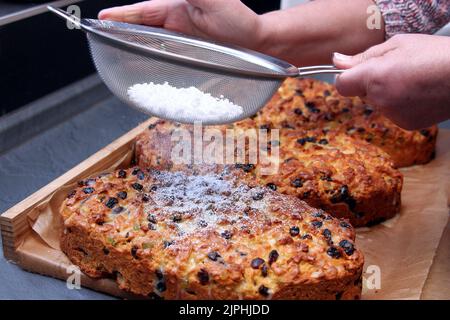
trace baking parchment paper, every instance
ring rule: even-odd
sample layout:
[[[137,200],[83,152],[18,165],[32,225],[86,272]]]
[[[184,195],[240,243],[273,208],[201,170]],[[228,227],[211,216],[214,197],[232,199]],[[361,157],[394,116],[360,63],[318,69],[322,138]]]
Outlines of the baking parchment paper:
[[[420,299],[434,259],[440,259],[435,256],[443,231],[447,224],[450,174],[450,131],[441,130],[438,137],[436,158],[430,164],[402,169],[404,176],[404,187],[402,193],[402,206],[400,214],[381,224],[371,228],[357,228],[357,245],[363,252],[365,256],[363,299]],[[29,215],[29,222],[34,231],[27,236],[17,250],[20,265],[27,270],[67,280],[73,273],[70,261],[61,251],[59,246],[60,224],[58,213],[59,207],[67,193],[76,186],[72,184],[63,187],[43,201],[33,213]],[[93,279],[81,274],[81,285],[116,296],[134,298],[119,289],[112,279]],[[129,165],[133,151],[131,151],[108,168],[102,168],[104,172]],[[436,288],[436,282],[432,290],[449,291],[448,282],[443,282],[441,288]],[[86,177],[95,175],[101,172],[88,172]]]

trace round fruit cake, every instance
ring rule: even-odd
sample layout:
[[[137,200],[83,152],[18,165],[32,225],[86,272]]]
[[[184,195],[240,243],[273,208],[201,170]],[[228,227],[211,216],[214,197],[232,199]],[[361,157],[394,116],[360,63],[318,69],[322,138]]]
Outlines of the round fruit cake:
[[[214,127],[223,132],[227,129],[239,130],[244,129],[279,129],[280,141],[274,141],[279,147],[279,172],[274,175],[264,175],[258,163],[242,165],[238,166],[262,185],[267,185],[280,192],[290,195],[294,195],[314,206],[326,210],[336,217],[347,218],[356,227],[371,225],[392,217],[399,212],[401,204],[402,174],[395,168],[426,163],[433,158],[438,130],[436,126],[414,131],[407,131],[400,128],[383,116],[374,108],[366,104],[358,98],[348,98],[340,96],[333,85],[313,79],[298,79],[288,78],[265,107],[253,117],[231,125]],[[143,167],[156,167],[171,169],[176,166],[170,158],[174,145],[170,135],[179,127],[192,131],[193,127],[164,121],[159,121],[151,125],[148,131],[139,136],[136,142],[136,157],[139,165]]]
[[[279,140],[270,142],[269,149],[279,145],[279,156],[275,158],[279,169],[273,174],[264,173],[264,164],[239,163],[234,167],[242,173],[241,179],[255,179],[261,186],[267,186],[275,191],[302,199],[312,206],[326,211],[338,218],[347,218],[354,227],[370,225],[387,219],[399,212],[401,204],[402,175],[394,166],[391,159],[383,150],[366,142],[335,131],[292,129],[280,129]],[[184,165],[176,164],[172,159],[172,152],[179,142],[173,138],[176,131],[181,130],[193,133],[194,129],[189,125],[181,125],[159,119],[137,138],[135,148],[137,163],[142,168],[156,168],[164,170],[183,170]],[[220,130],[232,129],[236,132],[242,129],[258,127],[255,120],[248,119],[242,122],[226,127],[216,127]],[[203,166],[194,162],[195,158],[191,157],[190,165]],[[205,139],[202,144],[204,150],[209,141]],[[209,128],[203,127],[204,133]]]
[[[380,148],[390,155],[396,167],[404,167],[429,162],[434,156],[436,141],[438,130],[437,126],[409,131],[398,127],[374,108],[356,97],[350,98],[340,96],[335,87],[328,83],[312,79],[302,79],[288,78],[269,102],[256,116],[256,122],[260,125],[266,125],[273,128],[294,129],[302,128],[315,130],[319,128],[328,131],[337,131],[368,142]]]
[[[322,210],[312,208],[298,198],[281,194],[253,183],[244,183],[237,178],[238,171],[226,168],[215,173],[206,173],[192,171],[172,172],[134,168],[120,170],[82,181],[63,203],[61,209],[63,228],[61,247],[71,261],[92,277],[114,277],[120,287],[135,294],[154,298],[177,299],[359,299],[361,292],[361,277],[364,257],[354,245],[355,232],[347,221],[334,218]]]

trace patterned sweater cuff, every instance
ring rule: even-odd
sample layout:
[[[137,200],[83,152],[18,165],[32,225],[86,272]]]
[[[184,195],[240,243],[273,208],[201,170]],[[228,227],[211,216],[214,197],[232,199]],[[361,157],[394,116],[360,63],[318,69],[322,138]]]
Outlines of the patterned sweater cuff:
[[[385,24],[385,37],[389,38],[398,33],[426,33],[430,34],[435,32],[449,22],[450,18],[450,1],[446,0],[374,0],[381,11]]]

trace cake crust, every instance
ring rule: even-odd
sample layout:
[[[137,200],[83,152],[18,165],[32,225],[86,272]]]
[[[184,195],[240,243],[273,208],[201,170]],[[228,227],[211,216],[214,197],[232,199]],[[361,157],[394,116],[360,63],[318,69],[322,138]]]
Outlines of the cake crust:
[[[261,171],[262,166],[258,164],[243,167],[248,175],[254,176],[261,185],[271,184],[280,192],[290,195],[294,195],[314,206],[325,210],[337,217],[347,218],[356,227],[369,226],[392,217],[400,211],[401,204],[402,174],[395,168],[426,163],[433,158],[438,130],[436,126],[414,131],[407,131],[400,128],[383,116],[374,108],[366,104],[358,98],[348,98],[340,96],[333,85],[313,79],[298,79],[288,78],[266,106],[253,117],[228,126],[217,126],[219,130],[231,129],[236,130],[262,128],[269,130],[278,129],[280,133],[280,158],[278,175],[264,175]],[[192,127],[163,121],[159,121],[136,139],[136,156],[138,164],[143,167],[157,167],[169,169],[177,166],[170,160],[173,144],[169,137],[179,127],[192,131]]]
[[[389,156],[378,148],[364,141],[333,131],[294,129],[281,129],[279,141],[270,141],[279,145],[278,171],[274,174],[268,175],[263,171],[263,164],[238,164],[234,167],[241,172],[241,180],[253,179],[262,186],[270,186],[278,192],[296,197],[307,202],[311,206],[324,210],[336,217],[348,219],[354,227],[371,225],[390,218],[399,212],[401,204],[402,174],[395,168]],[[137,138],[135,146],[137,164],[144,168],[156,168],[166,170],[184,170],[185,165],[177,165],[172,161],[171,153],[178,141],[170,139],[179,128],[192,133],[193,127],[189,125],[181,125],[159,119]],[[231,126],[217,128],[221,130],[231,129],[238,130],[258,127],[255,120],[248,119]],[[204,141],[204,148],[209,141]],[[208,167],[203,165],[205,171]]]
[[[199,172],[167,172],[135,168],[118,171],[81,182],[62,204],[61,215],[64,227],[61,244],[62,249],[73,263],[91,277],[114,277],[122,289],[147,297],[171,299],[359,299],[361,292],[361,276],[364,259],[362,253],[354,246],[355,232],[347,221],[335,219],[323,211],[312,208],[297,198],[283,195],[255,184],[240,182],[234,170],[220,169],[218,173],[203,175]]]
[[[427,163],[434,158],[435,147],[438,130],[437,126],[410,131],[402,129],[385,117],[374,107],[366,103],[356,96],[351,98],[340,96],[334,85],[313,79],[299,79],[289,78],[283,84],[267,105],[257,114],[257,121],[261,123],[268,123],[277,128],[295,128],[314,129],[318,128],[340,132],[378,147],[388,154],[397,168]]]

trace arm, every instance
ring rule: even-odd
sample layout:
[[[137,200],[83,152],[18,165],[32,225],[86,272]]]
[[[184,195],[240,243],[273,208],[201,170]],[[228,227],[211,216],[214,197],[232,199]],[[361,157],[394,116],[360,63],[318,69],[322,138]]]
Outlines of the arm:
[[[331,63],[331,52],[338,51],[352,55],[384,40],[384,33],[383,26],[379,29],[369,30],[366,25],[368,7],[375,4],[370,0],[318,0],[286,10],[277,11],[259,16],[252,11],[238,0],[151,0],[132,5],[108,9],[100,12],[99,18],[134,23],[160,26],[170,29],[235,44],[276,56],[299,66],[311,64]]]
[[[450,115],[450,51],[450,38],[415,34],[395,35],[399,33],[433,33],[450,21],[450,0],[410,0],[406,6],[404,0],[376,0],[384,19],[387,41],[383,44],[372,47],[364,52],[353,56],[345,56],[335,53],[334,62],[338,67],[350,69],[337,78],[336,85],[339,92],[344,95],[357,95],[374,104],[388,117],[402,127],[409,129],[418,129],[448,119]]]
[[[336,79],[336,87],[341,94],[349,96],[359,96],[378,107],[381,112],[400,126],[407,129],[419,129],[450,118],[450,37],[413,34],[405,34],[395,36],[382,44],[375,46],[360,54],[353,56],[346,56],[335,54],[334,61],[338,67],[348,69]]]
[[[367,9],[375,4],[370,0],[317,0],[285,10],[272,12],[261,16],[262,42],[258,49],[271,55],[279,57],[297,65],[309,65],[329,63],[333,52],[342,52],[348,54],[354,54],[362,51],[373,45],[383,42],[384,38],[384,26],[381,18],[381,28],[370,30],[367,26],[367,20],[369,16]]]

